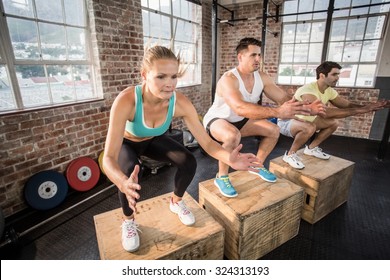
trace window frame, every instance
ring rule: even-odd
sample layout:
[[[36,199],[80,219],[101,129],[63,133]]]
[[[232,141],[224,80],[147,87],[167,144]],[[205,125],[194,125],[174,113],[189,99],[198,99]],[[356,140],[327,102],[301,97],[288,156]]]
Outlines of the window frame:
[[[171,48],[176,54],[180,54],[183,59],[183,54],[180,49],[176,50],[177,45],[184,44],[191,45],[195,52],[196,53],[191,53],[194,62],[187,62],[182,60],[185,66],[183,67],[190,67],[193,65],[194,69],[192,73],[195,78],[190,80],[190,82],[186,83],[181,79],[178,80],[177,88],[200,85],[202,82],[202,54],[201,50],[202,30],[202,26],[201,22],[202,16],[201,8],[198,7],[198,14],[197,12],[198,21],[189,20],[180,16],[174,15],[173,4],[173,0],[167,0],[170,4],[170,11],[169,13],[161,11],[160,0],[159,5],[160,10],[149,8],[149,1],[157,1],[155,0],[141,0],[142,16],[144,21],[144,11],[149,13],[149,17],[147,19],[150,27],[150,14],[157,14],[168,18],[170,25],[169,31],[170,33],[170,38],[163,38],[158,34],[145,34],[145,29],[143,33],[144,42],[146,46],[149,44],[153,45],[153,41]],[[196,27],[196,37],[191,42],[178,39],[176,39],[175,28],[179,21],[190,24]],[[189,5],[200,6],[196,1],[180,0],[182,4],[188,1]],[[146,2],[148,6],[144,6],[142,2]],[[185,78],[188,71],[186,72],[183,78]]]
[[[367,28],[369,19],[375,17],[384,17],[383,24],[380,36],[377,40],[379,41],[375,60],[364,61],[362,58],[363,48],[360,49],[358,60],[351,63],[346,61],[334,61],[342,65],[353,64],[360,70],[362,66],[367,65],[367,67],[375,64],[375,70],[373,76],[371,78],[372,82],[369,86],[365,85],[359,84],[358,79],[359,77],[357,72],[353,79],[353,84],[341,84],[340,87],[367,88],[375,88],[375,79],[380,61],[380,53],[383,47],[384,33],[389,32],[386,28],[389,17],[389,11],[385,12],[376,12],[356,15],[356,14],[351,15],[354,11],[366,6],[368,10],[376,6],[383,5],[383,3],[371,3],[371,0],[369,5],[353,6],[334,8],[330,7],[329,11],[325,17],[320,19],[314,15],[324,13],[326,10],[315,10],[314,4],[311,13],[311,19],[299,19],[299,13],[292,13],[287,15],[288,17],[295,16],[295,20],[282,21],[281,27],[282,33],[281,35],[277,79],[278,84],[285,85],[301,85],[310,82],[315,81],[316,77],[298,76],[296,77],[303,79],[303,83],[299,82],[293,81],[295,75],[293,74],[294,66],[298,66],[300,65],[306,69],[306,73],[313,68],[315,69],[322,61],[331,60],[333,58],[329,58],[331,46],[335,41],[331,39],[331,33],[333,30],[333,24],[337,21],[344,20],[348,23],[352,20],[365,18],[365,28]],[[322,22],[325,26],[323,43],[322,47],[321,62],[315,64],[308,61],[300,63],[294,62],[295,61],[283,63],[282,60],[285,55],[283,52],[283,46],[291,46],[295,51],[295,47],[300,44],[295,41],[288,43],[283,43],[283,33],[285,25],[294,25],[296,30],[299,24],[311,24]],[[283,66],[292,66],[291,73],[290,75],[280,75],[284,70]],[[368,39],[364,36],[360,41],[362,46],[373,39]],[[350,41],[346,37],[342,40],[343,46],[342,53],[345,53],[345,44]],[[347,11],[348,15],[339,16],[339,15],[335,16],[334,12],[340,12]],[[297,11],[302,0],[300,0],[297,1]],[[335,1],[329,0],[329,3],[333,3]],[[283,76],[286,81],[281,81]],[[311,33],[308,38],[310,42]],[[291,1],[285,1],[284,3]],[[385,3],[384,5],[390,5]],[[287,79],[290,81],[287,83]]]
[[[37,13],[35,0],[31,0],[32,13],[32,17],[23,16],[5,12],[4,1],[0,1],[0,10],[3,15],[0,19],[0,37],[1,41],[0,54],[0,66],[5,66],[8,77],[11,94],[13,95],[15,107],[10,109],[0,109],[0,115],[9,113],[34,111],[47,108],[53,108],[102,100],[103,96],[97,90],[94,57],[92,53],[92,48],[89,16],[86,1],[82,1],[84,16],[84,22],[80,25],[73,23],[68,23],[63,20],[59,22],[40,19]],[[26,20],[32,22],[38,28],[39,24],[51,24],[59,28],[80,29],[84,34],[85,59],[44,59],[41,50],[39,59],[24,59],[16,58],[13,47],[7,20],[11,18],[19,20]],[[52,85],[50,83],[50,76],[46,69],[51,66],[67,66],[72,68],[80,66],[89,68],[89,87],[88,92],[92,93],[86,98],[77,98],[76,87],[76,80],[73,74],[71,80],[75,98],[69,101],[57,102],[52,99],[56,94],[55,90],[52,90]],[[21,90],[17,76],[16,66],[28,66],[34,65],[38,66],[42,66],[45,72],[45,80],[44,85],[47,87],[49,100],[48,103],[33,105],[24,104],[23,99],[23,94]],[[61,0],[61,10],[63,14],[66,8],[65,3]],[[37,44],[40,46],[42,42],[41,38],[37,35]],[[67,45],[65,50],[68,54],[69,49]],[[65,42],[68,43],[69,39]]]

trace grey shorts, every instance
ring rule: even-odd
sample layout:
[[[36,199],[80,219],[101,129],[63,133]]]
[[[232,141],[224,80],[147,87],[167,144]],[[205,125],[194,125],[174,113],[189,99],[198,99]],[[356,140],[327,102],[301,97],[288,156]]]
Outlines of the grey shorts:
[[[278,119],[277,121],[277,125],[278,125],[280,129],[280,133],[285,136],[291,137],[293,138],[292,134],[291,133],[291,127],[292,119]]]

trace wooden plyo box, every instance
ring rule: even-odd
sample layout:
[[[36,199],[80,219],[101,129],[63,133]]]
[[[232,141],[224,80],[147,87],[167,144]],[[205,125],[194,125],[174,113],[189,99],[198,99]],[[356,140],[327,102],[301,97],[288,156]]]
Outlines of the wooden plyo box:
[[[284,179],[279,179],[274,183],[269,183],[264,181],[256,175],[250,173],[245,171],[236,171],[229,174],[230,180],[238,193],[238,197],[230,198],[226,197],[220,194],[219,190],[214,184],[214,179],[204,181],[199,183],[199,204],[205,208],[225,229],[225,256],[229,259],[258,259],[298,234],[303,203],[303,189],[295,184]]]
[[[133,260],[148,259],[152,260],[161,259],[195,259],[199,260],[210,259],[223,259],[224,234],[224,230],[221,225],[217,222],[203,209],[199,205],[191,196],[186,193],[183,198],[186,204],[195,215],[196,221],[193,226],[186,226],[181,223],[177,214],[172,213],[169,208],[169,203],[171,194],[167,194],[139,202],[137,206],[136,221],[139,225],[140,233],[140,248],[135,252],[130,253],[124,250],[121,244],[122,209],[120,208],[113,210],[94,216],[95,225],[99,250],[101,259],[120,260]]]
[[[347,201],[355,163],[331,155],[330,160],[324,160],[303,154],[303,148],[296,153],[305,165],[304,169],[298,170],[291,167],[283,161],[281,156],[270,161],[270,169],[276,176],[284,178],[304,188],[305,192],[304,204],[302,214],[302,219],[312,224],[317,222],[342,204]]]

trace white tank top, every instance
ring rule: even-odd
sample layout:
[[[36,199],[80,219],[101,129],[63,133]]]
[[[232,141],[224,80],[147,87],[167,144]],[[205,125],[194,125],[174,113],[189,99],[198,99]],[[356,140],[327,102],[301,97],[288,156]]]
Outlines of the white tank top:
[[[240,121],[244,119],[244,117],[238,115],[228,106],[223,97],[222,97],[215,93],[215,98],[213,103],[203,118],[203,125],[206,127],[211,120],[215,118],[220,118],[225,119],[230,122],[236,122]],[[239,90],[242,94],[243,98],[246,102],[257,104],[260,99],[264,86],[258,71],[254,72],[254,77],[255,81],[251,94],[246,89],[244,83],[239,73],[236,68],[228,71],[234,74],[237,78],[239,82]]]

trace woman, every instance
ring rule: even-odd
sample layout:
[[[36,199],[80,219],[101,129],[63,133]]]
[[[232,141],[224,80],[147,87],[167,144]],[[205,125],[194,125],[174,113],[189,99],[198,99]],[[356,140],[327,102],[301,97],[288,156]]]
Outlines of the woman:
[[[175,91],[177,80],[182,74],[180,70],[180,61],[170,49],[162,46],[155,46],[146,50],[141,69],[142,85],[128,87],[119,94],[114,101],[111,109],[109,125],[103,159],[104,170],[109,179],[117,186],[124,217],[122,225],[122,244],[125,250],[132,252],[139,248],[139,238],[137,225],[134,220],[134,214],[141,187],[138,183],[139,165],[139,157],[143,155],[155,160],[169,162],[176,166],[178,170],[175,176],[175,185],[170,204],[170,210],[178,215],[183,224],[190,225],[195,224],[195,218],[191,211],[187,208],[182,198],[196,171],[196,160],[191,152],[170,137],[163,134],[168,130],[173,117],[182,117],[191,132],[205,151],[215,158],[228,164],[233,168],[239,170],[250,170],[254,167],[259,167],[258,160],[253,154],[240,154],[241,144],[231,153],[225,150],[210,138],[199,121],[197,113],[192,103],[182,94]]]

